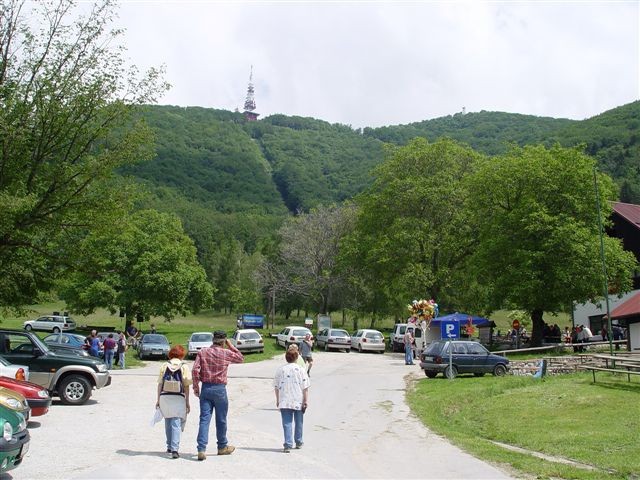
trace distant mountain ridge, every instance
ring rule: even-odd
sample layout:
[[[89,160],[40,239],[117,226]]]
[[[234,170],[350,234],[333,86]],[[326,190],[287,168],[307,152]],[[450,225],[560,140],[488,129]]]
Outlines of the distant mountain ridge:
[[[275,228],[288,213],[308,210],[319,204],[337,203],[352,198],[371,183],[370,170],[384,160],[384,143],[403,145],[418,135],[432,141],[444,136],[469,144],[473,148],[490,156],[505,152],[511,144],[552,144],[557,142],[565,146],[584,144],[587,152],[597,158],[600,168],[614,177],[621,188],[621,201],[640,204],[640,100],[581,121],[497,112],[462,113],[405,125],[358,129],[310,118],[274,114],[256,122],[246,122],[241,113],[196,107],[147,106],[142,114],[156,133],[157,157],[150,162],[127,168],[123,173],[134,176],[156,194],[153,207],[178,213],[186,226],[204,222],[221,234],[241,239],[242,244],[255,245],[263,235],[263,228]],[[187,218],[198,215],[198,221]]]

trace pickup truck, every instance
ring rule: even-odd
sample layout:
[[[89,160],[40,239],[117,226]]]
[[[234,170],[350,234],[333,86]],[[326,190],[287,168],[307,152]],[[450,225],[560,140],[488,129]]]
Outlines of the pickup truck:
[[[85,357],[55,353],[49,349],[45,343],[32,332],[18,330],[0,329],[0,355],[9,362],[29,366],[29,381],[40,385],[49,390],[51,395],[60,397],[63,403],[71,405],[78,405],[86,403],[91,396],[94,388],[102,388],[111,384],[111,378],[104,362],[94,357]]]

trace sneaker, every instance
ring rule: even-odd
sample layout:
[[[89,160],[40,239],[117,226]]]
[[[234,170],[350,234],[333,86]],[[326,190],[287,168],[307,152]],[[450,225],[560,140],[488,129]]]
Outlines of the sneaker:
[[[206,455],[204,451],[199,451],[197,455],[197,459],[198,461],[202,461],[206,460]]]
[[[304,444],[302,443],[297,443],[295,447],[297,449],[301,449]]]
[[[235,447],[231,445],[228,445],[221,449],[218,449],[218,455],[229,455],[233,453],[235,449]]]
[[[172,451],[171,454],[173,459],[179,458],[179,453],[176,451]]]
[[[172,453],[172,450],[169,448],[167,448],[166,453]]]
[[[283,450],[283,453],[290,453],[290,447],[285,446]]]

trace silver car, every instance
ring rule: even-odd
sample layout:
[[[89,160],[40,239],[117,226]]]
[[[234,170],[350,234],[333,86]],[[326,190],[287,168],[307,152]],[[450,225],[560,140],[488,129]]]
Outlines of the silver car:
[[[200,349],[212,346],[213,334],[210,332],[193,332],[191,336],[188,341],[187,348],[187,356],[194,358],[197,354]]]
[[[287,348],[292,344],[299,344],[304,338],[306,334],[311,335],[311,331],[306,327],[291,326],[284,328],[281,332],[277,334],[276,341],[277,345]]]
[[[316,338],[316,344],[318,348],[324,348],[325,352],[331,349],[343,350],[345,352],[349,352],[351,348],[351,337],[347,330],[330,328],[325,328],[319,332]]]
[[[138,355],[141,360],[148,357],[159,357],[167,360],[170,347],[169,342],[166,336],[159,334],[144,334],[137,345]]]
[[[367,351],[374,351],[380,353],[384,353],[385,349],[385,342],[383,334],[377,330],[369,329],[361,329],[352,335],[351,340],[351,348],[356,349],[360,352]]]
[[[28,331],[35,330],[48,331],[56,333],[75,330],[76,326],[76,322],[71,317],[64,315],[44,315],[35,320],[31,320],[23,322],[23,328]]]
[[[264,344],[262,336],[254,329],[241,329],[234,332],[234,333],[230,341],[236,348],[242,352],[264,352]]]

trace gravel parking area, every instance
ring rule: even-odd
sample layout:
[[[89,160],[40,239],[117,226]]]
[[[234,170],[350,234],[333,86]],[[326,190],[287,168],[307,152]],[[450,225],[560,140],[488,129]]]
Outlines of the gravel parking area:
[[[429,431],[411,414],[404,400],[405,376],[409,374],[422,375],[418,366],[405,366],[402,354],[372,354],[315,352],[309,408],[305,414],[304,447],[289,454],[282,454],[282,431],[272,387],[272,379],[277,367],[284,362],[284,355],[268,361],[230,366],[228,387],[230,402],[228,439],[237,449],[233,455],[217,457],[215,446],[215,425],[212,421],[208,459],[202,463],[196,460],[196,438],[198,426],[198,400],[192,396],[192,410],[182,437],[179,459],[172,459],[165,453],[164,424],[150,425],[155,403],[155,383],[161,362],[147,362],[147,367],[123,371],[114,370],[112,385],[94,392],[92,399],[84,406],[65,406],[56,401],[48,414],[30,423],[31,447],[22,465],[3,477],[21,479],[230,478],[423,478],[454,479],[509,478],[506,473],[463,452]]]

